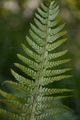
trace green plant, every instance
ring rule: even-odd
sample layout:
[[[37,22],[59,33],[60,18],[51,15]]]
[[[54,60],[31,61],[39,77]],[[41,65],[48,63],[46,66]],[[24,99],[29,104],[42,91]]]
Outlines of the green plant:
[[[35,24],[31,24],[31,29],[29,30],[29,34],[26,38],[26,45],[22,45],[22,47],[25,53],[26,58],[25,56],[19,54],[17,55],[18,57],[21,61],[21,63],[15,63],[15,65],[20,71],[16,72],[13,70],[11,70],[12,74],[17,81],[13,82],[14,81],[6,81],[5,84],[11,86],[9,87],[13,89],[16,91],[12,93],[10,92],[5,92],[4,90],[0,90],[1,97],[2,96],[3,96],[0,101],[8,107],[7,109],[3,108],[0,109],[0,113],[1,115],[5,115],[10,120],[53,120],[55,116],[60,115],[64,112],[69,109],[68,107],[64,105],[59,103],[58,100],[61,99],[71,96],[72,89],[65,88],[63,89],[59,88],[55,88],[49,87],[52,83],[64,80],[69,78],[73,76],[67,73],[70,72],[71,68],[67,68],[62,66],[61,65],[65,64],[71,60],[69,59],[63,59],[64,55],[66,55],[68,51],[69,50],[62,50],[58,49],[61,45],[67,41],[66,37],[66,33],[63,29],[65,25],[59,25],[59,20],[57,16],[59,12],[59,8],[56,2],[52,1],[54,2],[49,3],[49,8],[48,5],[41,4],[41,8],[38,8],[38,12],[35,14],[34,23]],[[23,73],[25,74],[23,76],[22,72]],[[22,64],[23,61],[23,66]]]

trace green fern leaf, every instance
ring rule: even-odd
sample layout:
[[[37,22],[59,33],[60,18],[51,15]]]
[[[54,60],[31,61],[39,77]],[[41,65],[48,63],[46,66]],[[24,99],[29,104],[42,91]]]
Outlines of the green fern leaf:
[[[29,35],[27,36],[26,37],[26,45],[22,44],[22,47],[25,53],[25,56],[18,54],[17,55],[21,63],[15,63],[15,65],[24,75],[18,73],[13,70],[11,70],[12,75],[13,75],[16,80],[16,82],[8,81],[5,82],[5,85],[11,86],[9,87],[15,90],[14,94],[13,92],[8,93],[2,90],[0,90],[0,95],[4,97],[1,99],[1,103],[3,103],[8,106],[8,110],[0,108],[0,114],[3,115],[7,116],[9,120],[52,120],[57,116],[62,114],[68,110],[69,110],[67,106],[54,102],[58,100],[73,96],[71,94],[73,90],[72,89],[64,88],[53,88],[45,87],[52,83],[64,80],[72,77],[72,75],[68,73],[73,69],[65,67],[59,67],[69,62],[71,60],[69,59],[63,59],[64,55],[66,55],[68,51],[69,50],[63,50],[59,49],[63,43],[64,44],[67,40],[66,35],[66,31],[64,31],[64,24],[60,25],[58,20],[57,17],[59,13],[59,6],[54,2],[56,1],[52,1],[48,6],[42,3],[40,8],[38,8],[37,12],[34,19],[34,24],[30,24],[31,27],[29,31]],[[58,109],[63,109],[60,111],[56,109]],[[69,95],[66,93],[70,93]]]

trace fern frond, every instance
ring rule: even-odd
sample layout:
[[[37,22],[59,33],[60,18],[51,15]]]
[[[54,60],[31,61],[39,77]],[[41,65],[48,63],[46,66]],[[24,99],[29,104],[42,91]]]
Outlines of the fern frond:
[[[49,56],[49,60],[53,60],[58,58],[61,57],[62,57],[68,53],[68,50],[63,50],[65,51],[62,51],[54,53],[50,53]]]
[[[56,81],[60,81],[65,79],[65,80],[72,77],[72,75],[57,75],[59,76],[51,77],[45,77],[43,81],[44,81],[43,84],[43,86],[54,82]]]
[[[30,79],[24,77],[20,75],[16,72],[13,70],[11,70],[11,72],[14,77],[20,84],[24,85],[28,85],[29,86],[33,85],[34,82],[32,80],[28,80]]]
[[[22,120],[22,117],[19,116],[18,114],[14,114],[14,113],[9,112],[3,109],[0,109],[0,116],[2,116],[3,115],[3,117],[5,117],[6,118],[7,116],[8,120]],[[6,116],[6,117],[5,116]]]
[[[74,89],[62,88],[53,88],[45,87],[52,83],[64,80],[72,77],[73,76],[69,73],[72,69],[65,66],[63,68],[63,65],[67,63],[71,60],[62,58],[68,53],[68,50],[61,50],[61,46],[67,41],[66,35],[66,31],[64,31],[64,24],[60,25],[59,23],[60,23],[57,17],[59,13],[59,7],[54,0],[48,5],[44,5],[43,2],[35,15],[34,22],[34,23],[30,25],[29,35],[26,36],[26,45],[22,44],[22,47],[25,53],[25,56],[20,54],[17,54],[18,57],[21,62],[22,63],[15,63],[15,65],[20,71],[21,75],[13,70],[11,70],[12,75],[13,75],[17,82],[7,81],[4,83],[9,86],[16,91],[14,93],[10,92],[10,93],[0,90],[0,95],[3,96],[3,103],[9,107],[13,111],[2,109],[0,109],[0,114],[3,114],[7,116],[9,120],[52,120],[56,117],[55,116],[63,114],[68,108],[61,104],[57,103],[55,105],[55,101],[61,99],[62,99],[73,96],[71,94],[73,90]],[[54,109],[61,109],[61,111],[57,110]],[[18,110],[22,109],[22,112]],[[68,93],[70,94],[68,96],[67,92]]]

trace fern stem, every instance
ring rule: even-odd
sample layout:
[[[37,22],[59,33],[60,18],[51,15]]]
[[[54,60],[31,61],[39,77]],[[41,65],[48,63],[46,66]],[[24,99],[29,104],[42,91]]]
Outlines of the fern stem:
[[[47,20],[46,31],[45,30],[46,34],[46,38],[45,39],[44,38],[45,42],[43,49],[44,52],[43,53],[41,56],[41,62],[39,66],[40,69],[39,70],[37,74],[37,76],[35,82],[35,86],[36,86],[34,90],[34,94],[35,93],[33,97],[33,105],[31,115],[30,120],[35,120],[36,104],[37,102],[37,97],[39,96],[39,92],[42,87],[40,84],[42,83],[40,82],[44,80],[41,79],[43,79],[45,71],[47,67],[46,64],[47,66],[48,58],[48,51],[47,50],[49,37],[51,30],[52,29],[48,27],[50,26],[49,23],[50,25],[49,21],[49,17],[50,13],[49,14],[50,10],[49,12],[50,8],[48,8],[48,16]]]

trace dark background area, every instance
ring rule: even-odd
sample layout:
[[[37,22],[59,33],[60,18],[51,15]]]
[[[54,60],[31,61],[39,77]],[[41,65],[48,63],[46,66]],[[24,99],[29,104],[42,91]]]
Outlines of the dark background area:
[[[0,0],[0,87],[4,80],[7,80],[12,78],[12,76],[10,72],[10,68],[13,68],[13,62],[14,64],[17,60],[16,54],[20,52],[21,50],[21,42],[22,44],[25,40],[25,37],[28,31],[29,27],[29,22],[32,20],[36,9],[39,5],[41,1],[42,0]],[[60,15],[61,15],[64,22],[65,24],[66,22],[66,28],[68,32],[69,40],[68,48],[69,48],[71,55],[74,69],[73,74],[74,72],[74,79],[71,81],[70,79],[70,83],[72,82],[74,85],[74,89],[75,87],[76,91],[74,94],[74,96],[71,103],[70,103],[72,107],[73,106],[75,113],[76,113],[79,120],[80,120],[80,0],[59,0],[60,8],[61,10]]]

